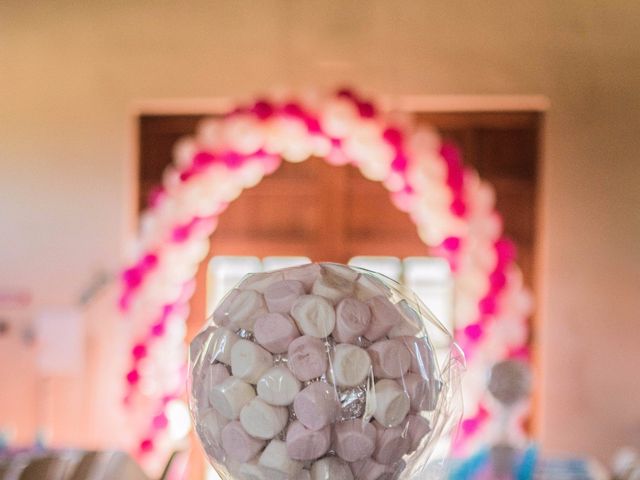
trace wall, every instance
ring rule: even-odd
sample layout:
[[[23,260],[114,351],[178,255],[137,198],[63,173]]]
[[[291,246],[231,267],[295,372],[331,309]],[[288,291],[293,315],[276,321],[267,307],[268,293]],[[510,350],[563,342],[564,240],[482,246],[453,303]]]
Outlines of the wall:
[[[251,95],[273,85],[337,85],[345,82],[386,94],[545,94],[553,104],[546,124],[543,199],[541,324],[538,334],[542,384],[538,433],[547,452],[585,452],[606,458],[617,445],[640,441],[640,376],[636,375],[640,330],[636,326],[640,303],[638,288],[640,257],[640,187],[636,157],[639,150],[640,62],[640,3],[619,1],[516,2],[408,1],[252,1],[180,3],[158,2],[29,2],[8,0],[0,3],[0,226],[0,287],[22,285],[32,290],[36,305],[72,303],[96,270],[116,268],[126,250],[132,200],[130,114],[134,101],[143,98],[183,98]],[[78,428],[62,413],[88,407],[79,393],[84,378],[55,383],[54,437],[61,441],[104,442],[94,424],[91,438],[78,437]],[[36,405],[35,378],[24,375],[21,381],[25,405]],[[110,342],[115,327],[107,328],[99,322]]]

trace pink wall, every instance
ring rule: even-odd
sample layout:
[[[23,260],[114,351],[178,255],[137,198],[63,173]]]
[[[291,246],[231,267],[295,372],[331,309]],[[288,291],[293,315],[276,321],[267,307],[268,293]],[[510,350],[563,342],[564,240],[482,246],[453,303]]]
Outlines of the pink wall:
[[[136,2],[114,5],[110,2],[54,3],[6,1],[0,5],[0,226],[0,288],[19,284],[33,291],[36,306],[72,303],[95,271],[116,269],[128,245],[132,191],[131,106],[142,98],[194,98],[250,95],[272,85],[333,85],[348,82],[385,94],[544,94],[553,104],[547,119],[543,184],[541,323],[538,335],[542,383],[539,424],[540,438],[548,452],[586,452],[606,458],[616,446],[640,440],[639,330],[635,325],[640,307],[638,288],[640,257],[640,193],[637,161],[640,94],[639,3],[629,2],[493,2],[273,1],[193,2],[188,6]],[[91,385],[95,375],[53,381],[51,409],[55,440],[108,444],[110,436],[98,426],[106,423],[108,398],[116,398],[116,385],[105,381],[99,394]],[[5,396],[0,396],[0,427],[12,421],[25,438],[31,435],[36,414],[36,378],[28,354],[19,358],[4,347],[0,352],[2,366],[0,381],[21,392],[22,416],[14,415]],[[96,313],[89,315],[90,347],[88,370],[109,377],[123,326],[106,324],[112,317]]]

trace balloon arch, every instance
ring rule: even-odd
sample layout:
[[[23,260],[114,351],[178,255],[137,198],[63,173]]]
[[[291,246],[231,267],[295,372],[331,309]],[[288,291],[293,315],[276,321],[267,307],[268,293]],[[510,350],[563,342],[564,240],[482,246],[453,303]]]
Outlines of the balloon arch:
[[[209,252],[209,238],[216,228],[218,217],[245,188],[253,187],[278,168],[282,160],[299,163],[315,155],[334,165],[354,164],[366,178],[384,183],[396,208],[409,214],[430,253],[447,259],[456,280],[455,337],[468,359],[464,383],[465,413],[461,431],[462,440],[473,438],[488,425],[492,415],[490,403],[484,400],[486,371],[496,362],[510,357],[528,358],[528,319],[532,304],[515,261],[515,245],[503,236],[502,218],[495,210],[495,192],[491,185],[480,179],[476,171],[464,166],[457,147],[442,141],[435,130],[417,124],[412,118],[399,120],[379,112],[375,104],[347,89],[332,94],[260,99],[248,105],[243,105],[221,117],[202,120],[194,136],[177,141],[173,154],[174,161],[164,172],[162,183],[152,192],[147,209],[142,213],[135,260],[122,274],[121,311],[134,329],[130,368],[126,374],[126,408],[132,413],[131,448],[139,457],[153,457],[170,446],[171,406],[185,394],[185,338],[188,303],[195,289],[194,277],[199,264]]]

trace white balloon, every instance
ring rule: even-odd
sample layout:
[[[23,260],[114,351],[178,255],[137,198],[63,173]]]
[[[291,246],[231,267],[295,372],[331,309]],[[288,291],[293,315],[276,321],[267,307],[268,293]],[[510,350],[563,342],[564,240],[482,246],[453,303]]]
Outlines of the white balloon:
[[[211,118],[204,119],[198,124],[196,138],[198,144],[204,149],[212,151],[219,151],[223,149],[224,144],[223,123],[220,119]]]
[[[192,164],[194,155],[195,155],[198,149],[197,145],[194,139],[188,135],[179,139],[175,144],[173,148],[173,164],[181,170],[188,168]]]

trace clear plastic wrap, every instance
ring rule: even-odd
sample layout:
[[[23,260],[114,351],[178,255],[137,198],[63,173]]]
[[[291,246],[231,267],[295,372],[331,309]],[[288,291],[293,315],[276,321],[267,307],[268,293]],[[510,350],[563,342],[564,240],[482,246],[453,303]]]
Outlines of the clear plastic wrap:
[[[341,480],[346,479],[381,480],[419,478],[428,471],[428,478],[437,478],[442,469],[428,464],[435,445],[450,434],[458,422],[461,409],[459,377],[465,360],[453,341],[448,350],[435,350],[430,338],[437,330],[439,338],[448,332],[411,291],[386,277],[363,269],[332,263],[322,263],[248,275],[220,302],[209,322],[190,344],[189,377],[190,408],[196,431],[210,462],[223,479]]]

